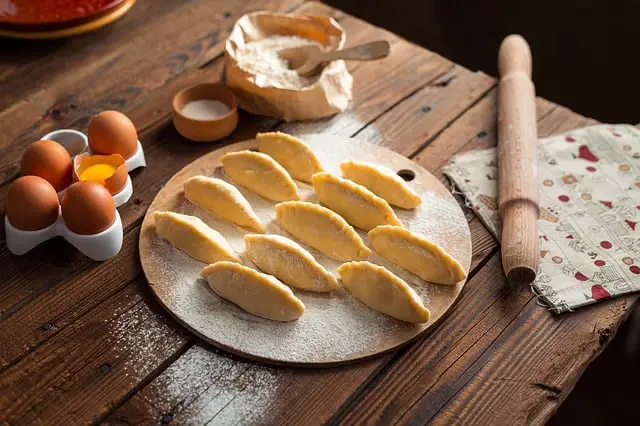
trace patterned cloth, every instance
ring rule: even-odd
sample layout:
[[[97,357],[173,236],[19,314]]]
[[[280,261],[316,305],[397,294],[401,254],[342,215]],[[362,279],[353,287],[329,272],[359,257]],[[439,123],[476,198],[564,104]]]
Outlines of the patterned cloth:
[[[539,140],[537,155],[541,215],[538,221],[541,259],[537,278],[531,287],[555,313],[565,312],[609,298],[640,290],[640,183],[640,130],[628,125],[598,125]],[[498,239],[501,227],[498,211],[497,154],[494,149],[470,152],[455,156],[444,172],[460,189],[482,221]]]

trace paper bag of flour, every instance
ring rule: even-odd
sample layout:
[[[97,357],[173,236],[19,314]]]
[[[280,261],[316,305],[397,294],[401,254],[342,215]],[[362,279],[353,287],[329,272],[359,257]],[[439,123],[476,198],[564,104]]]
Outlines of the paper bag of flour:
[[[353,79],[343,60],[328,63],[315,77],[301,78],[292,70],[283,71],[277,62],[279,58],[275,52],[281,48],[295,45],[296,40],[303,43],[318,42],[326,52],[339,49],[345,44],[346,34],[336,21],[329,17],[255,12],[243,16],[235,24],[225,46],[226,72],[226,83],[236,94],[240,108],[252,113],[279,118],[289,121],[314,119],[328,116],[345,110],[352,97]]]

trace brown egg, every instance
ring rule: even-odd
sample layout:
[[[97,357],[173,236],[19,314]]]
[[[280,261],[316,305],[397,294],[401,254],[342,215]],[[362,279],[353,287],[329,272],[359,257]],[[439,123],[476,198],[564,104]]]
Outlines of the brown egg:
[[[72,180],[73,175],[72,162],[69,154],[63,146],[56,142],[48,140],[40,140],[30,145],[22,156],[21,165],[21,172],[23,176],[31,175],[41,177],[45,179],[54,187],[56,191],[60,191],[70,185]]]
[[[104,111],[93,118],[88,127],[88,141],[92,154],[120,154],[126,159],[130,158],[136,152],[137,146],[137,132],[135,126],[127,116],[117,111]]]
[[[100,233],[110,227],[115,220],[116,210],[112,196],[106,188],[98,183],[91,181],[83,181],[75,183],[68,187],[63,196],[61,204],[62,208],[62,216],[65,223],[70,230],[78,234],[89,235]]]
[[[56,191],[52,185],[46,180],[37,176],[22,176],[10,184],[5,200],[5,211],[10,223],[16,228],[27,231],[39,230],[47,227],[54,223],[57,219],[59,214],[59,204]]]

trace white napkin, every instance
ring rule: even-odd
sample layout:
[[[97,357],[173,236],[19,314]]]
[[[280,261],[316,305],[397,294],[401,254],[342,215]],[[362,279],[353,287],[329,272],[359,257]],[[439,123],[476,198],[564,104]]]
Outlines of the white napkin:
[[[565,312],[609,298],[640,290],[640,130],[628,125],[598,125],[539,140],[537,153],[541,216],[538,222],[540,243],[540,262],[537,279],[532,286],[541,299],[556,313]],[[454,157],[444,172],[460,189],[489,230],[499,239],[501,225],[497,209],[498,177],[496,148],[487,150],[468,152]]]

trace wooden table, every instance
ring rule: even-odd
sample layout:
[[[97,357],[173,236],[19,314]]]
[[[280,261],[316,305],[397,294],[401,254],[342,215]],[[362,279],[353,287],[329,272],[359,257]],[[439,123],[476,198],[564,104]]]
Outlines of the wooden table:
[[[166,180],[184,165],[209,151],[212,145],[189,143],[177,134],[170,121],[170,102],[176,90],[197,82],[219,80],[223,70],[223,44],[234,21],[246,12],[262,9],[333,15],[347,31],[349,45],[380,37],[392,42],[392,54],[384,61],[349,65],[355,79],[355,98],[349,110],[330,119],[294,124],[243,114],[239,128],[225,143],[251,138],[257,132],[276,128],[287,131],[329,132],[384,145],[414,159],[444,181],[441,169],[454,153],[496,144],[496,79],[470,71],[383,30],[321,4],[293,0],[207,1],[141,0],[124,19],[95,33],[73,39],[40,43],[0,41],[0,205],[19,169],[19,159],[26,145],[50,130],[67,126],[84,130],[91,115],[105,109],[121,109],[133,119],[144,145],[149,167],[133,173],[134,198],[119,210],[126,230],[121,254],[106,263],[92,262],[62,240],[51,240],[21,258],[12,255],[0,244],[0,422],[65,424],[102,421],[108,424],[171,423],[267,423],[276,424],[359,423],[543,423],[558,407],[589,363],[601,352],[631,308],[638,296],[617,299],[559,317],[540,307],[528,287],[510,287],[504,280],[497,243],[471,211],[467,214],[473,238],[473,263],[467,287],[447,319],[429,334],[395,353],[346,367],[321,370],[276,368],[245,361],[204,344],[173,321],[154,299],[141,272],[137,251],[139,230],[145,210]],[[584,126],[594,121],[538,98],[538,126],[540,137]]]

